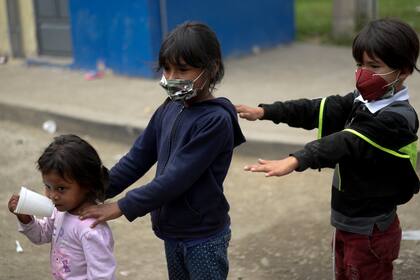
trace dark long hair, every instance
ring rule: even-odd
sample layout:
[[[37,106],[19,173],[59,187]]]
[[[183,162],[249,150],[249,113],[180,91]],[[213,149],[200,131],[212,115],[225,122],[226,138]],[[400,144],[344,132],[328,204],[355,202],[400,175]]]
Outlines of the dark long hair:
[[[159,54],[158,71],[170,64],[178,67],[185,63],[193,67],[206,70],[206,73],[209,80],[209,87],[210,93],[215,87],[215,85],[221,81],[224,75],[224,66],[222,60],[220,45],[215,33],[205,24],[197,22],[186,22],[180,25],[179,25],[168,34],[162,43]]]
[[[65,180],[75,180],[81,187],[89,190],[88,194],[91,200],[103,202],[105,199],[105,191],[108,185],[108,169],[104,167],[98,154],[94,148],[87,142],[78,136],[70,134],[55,137],[53,141],[44,151],[37,162],[37,167],[42,174],[48,174],[52,172],[56,173]]]

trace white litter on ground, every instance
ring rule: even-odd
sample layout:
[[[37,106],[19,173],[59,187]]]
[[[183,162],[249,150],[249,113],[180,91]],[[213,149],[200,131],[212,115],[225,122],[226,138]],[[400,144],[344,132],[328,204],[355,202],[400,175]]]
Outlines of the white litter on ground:
[[[407,230],[402,232],[402,240],[420,240],[420,230]]]
[[[128,276],[130,273],[130,271],[120,271],[120,275],[124,276]]]
[[[16,252],[18,253],[22,253],[23,251],[23,249],[18,240],[14,241],[16,242]]]
[[[42,126],[43,130],[44,130],[49,133],[52,134],[56,132],[57,130],[57,126],[56,122],[52,120],[47,120],[49,121],[45,121]]]

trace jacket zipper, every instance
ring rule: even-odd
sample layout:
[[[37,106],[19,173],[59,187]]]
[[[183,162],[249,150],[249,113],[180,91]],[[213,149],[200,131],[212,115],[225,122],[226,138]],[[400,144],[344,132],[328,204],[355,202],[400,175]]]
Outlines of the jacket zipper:
[[[164,166],[160,174],[164,174],[163,173],[169,160],[173,142],[178,126],[179,119],[185,107],[183,105],[181,109],[179,112],[178,112],[174,122],[171,129],[169,145],[168,151],[168,155],[165,162]]]
[[[181,109],[177,114],[176,117],[171,129],[169,145],[168,151],[168,155],[167,157],[164,165],[161,172],[160,171],[160,175],[163,174],[170,157],[172,146],[174,138],[175,135],[178,127],[178,123],[181,115],[185,107],[183,105]],[[161,208],[161,206],[158,211],[158,215],[156,227],[159,231],[160,220]]]

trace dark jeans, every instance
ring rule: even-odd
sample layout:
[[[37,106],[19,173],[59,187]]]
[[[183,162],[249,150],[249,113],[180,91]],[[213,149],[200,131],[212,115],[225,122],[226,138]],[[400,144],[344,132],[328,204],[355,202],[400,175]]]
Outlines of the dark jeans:
[[[366,279],[373,280],[389,280],[393,279],[393,260],[397,259],[399,253],[401,238],[401,229],[397,215],[395,219],[386,231],[382,232],[375,226],[371,236],[351,233],[339,230],[336,231],[335,259],[336,269],[336,280],[362,280]]]
[[[227,278],[229,268],[227,252],[231,235],[231,231],[229,229],[208,239],[198,243],[194,241],[165,241],[165,249],[169,279],[172,280],[223,280]]]

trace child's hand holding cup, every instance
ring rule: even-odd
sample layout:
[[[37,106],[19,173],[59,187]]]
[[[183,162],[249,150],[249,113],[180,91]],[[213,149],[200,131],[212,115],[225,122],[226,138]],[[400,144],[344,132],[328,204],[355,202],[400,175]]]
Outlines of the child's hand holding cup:
[[[50,199],[42,195],[32,191],[22,186],[19,195],[12,195],[9,201],[8,205],[9,211],[17,215],[18,219],[23,223],[29,223],[32,219],[32,215],[43,217],[51,217],[54,207],[54,205]]]

